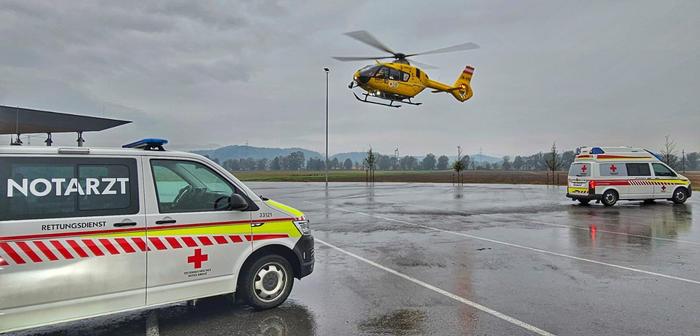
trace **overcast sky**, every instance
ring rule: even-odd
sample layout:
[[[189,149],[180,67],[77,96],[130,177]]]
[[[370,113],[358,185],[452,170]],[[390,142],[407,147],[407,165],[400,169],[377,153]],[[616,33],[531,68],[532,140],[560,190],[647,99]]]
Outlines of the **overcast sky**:
[[[384,1],[53,1],[1,0],[0,13],[0,104],[134,120],[133,124],[99,134],[86,134],[88,145],[119,145],[142,137],[165,137],[178,149],[209,148],[232,144],[277,147],[302,147],[319,151],[324,150],[324,66],[330,67],[330,153],[366,150],[369,146],[389,154],[397,145],[402,154],[453,153],[460,144],[468,154],[480,151],[498,155],[529,153],[548,149],[554,140],[562,149],[591,144],[641,146],[658,149],[668,134],[684,149],[700,151],[698,93],[700,89],[700,1],[403,1],[399,3]],[[428,72],[432,79],[452,83],[467,63],[476,67],[472,83],[475,96],[463,104],[446,94],[431,94],[428,89],[415,99],[425,104],[392,109],[356,102],[347,86],[355,69],[365,64],[336,62],[331,56],[381,55],[375,50],[341,34],[356,30],[367,30],[396,51],[417,52],[470,41],[480,44],[481,49],[451,54],[423,56],[416,60],[440,67]],[[72,143],[74,135],[59,138],[61,143]]]

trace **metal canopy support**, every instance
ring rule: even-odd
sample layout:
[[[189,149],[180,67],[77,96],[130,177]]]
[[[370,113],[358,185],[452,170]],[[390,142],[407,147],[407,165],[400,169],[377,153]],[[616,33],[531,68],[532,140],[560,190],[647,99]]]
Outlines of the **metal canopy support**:
[[[77,134],[78,134],[77,143],[78,147],[83,147],[83,145],[85,141],[83,137],[83,133],[82,131],[78,131]]]

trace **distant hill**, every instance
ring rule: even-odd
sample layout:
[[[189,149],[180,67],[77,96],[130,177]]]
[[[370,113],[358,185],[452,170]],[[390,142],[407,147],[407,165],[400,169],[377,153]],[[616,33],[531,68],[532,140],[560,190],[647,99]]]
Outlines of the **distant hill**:
[[[323,154],[313,151],[301,148],[273,148],[259,147],[240,145],[232,145],[210,150],[201,150],[191,151],[194,153],[207,156],[213,159],[217,159],[221,162],[231,159],[243,159],[248,158],[259,159],[266,158],[271,160],[278,156],[286,156],[293,152],[300,151],[304,153],[305,159],[312,158],[324,158]],[[337,158],[341,162],[348,158],[355,162],[362,163],[368,153],[364,152],[347,152],[343,153],[334,154],[329,157],[330,160]],[[470,159],[475,162],[486,163],[499,163],[503,160],[497,157],[481,154],[471,154]],[[456,156],[450,156],[450,162],[454,162]],[[420,161],[424,156],[414,156]],[[437,157],[442,154],[436,154]]]
[[[231,159],[252,158],[257,160],[264,158],[271,160],[278,156],[286,156],[293,152],[300,151],[304,153],[305,160],[306,159],[313,157],[321,158],[322,156],[317,152],[299,148],[270,148],[239,145],[233,145],[211,150],[201,150],[191,151],[194,153],[207,156],[213,159],[217,159],[221,162]]]

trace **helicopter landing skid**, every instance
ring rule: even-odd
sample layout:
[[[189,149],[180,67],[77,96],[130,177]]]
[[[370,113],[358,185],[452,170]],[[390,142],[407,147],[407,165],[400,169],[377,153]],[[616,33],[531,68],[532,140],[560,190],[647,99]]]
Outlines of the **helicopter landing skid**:
[[[390,100],[390,103],[388,104],[375,101],[368,100],[369,94],[365,93],[363,93],[364,99],[359,97],[356,93],[353,92],[353,94],[357,100],[362,102],[367,103],[397,108],[403,106],[401,105],[395,105],[392,103],[397,102],[404,103],[417,106],[423,104],[421,103],[416,103],[412,102],[409,100],[402,100],[398,101],[394,100]]]
[[[410,100],[410,98],[406,100],[403,100],[400,102],[416,106],[422,105],[422,103],[418,102],[419,103],[415,103]]]

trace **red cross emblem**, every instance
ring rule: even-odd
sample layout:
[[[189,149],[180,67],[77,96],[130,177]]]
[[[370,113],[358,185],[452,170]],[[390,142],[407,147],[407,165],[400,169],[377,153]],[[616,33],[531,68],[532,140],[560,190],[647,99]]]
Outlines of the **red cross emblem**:
[[[195,249],[194,255],[190,256],[187,257],[187,261],[188,263],[192,263],[195,269],[198,269],[202,267],[202,263],[208,261],[208,255],[206,254],[202,254],[201,249],[197,248],[199,249]]]
[[[666,188],[666,185],[662,185],[661,190],[665,192]]]
[[[584,173],[586,173],[587,169],[587,164],[586,166],[585,164],[581,166],[581,171]]]
[[[617,171],[617,168],[613,163],[610,167],[610,171],[614,173]]]

